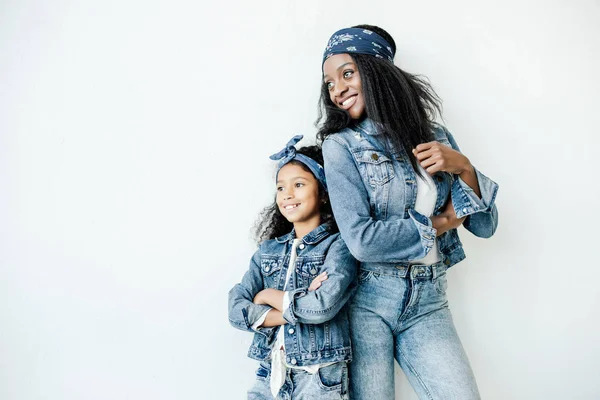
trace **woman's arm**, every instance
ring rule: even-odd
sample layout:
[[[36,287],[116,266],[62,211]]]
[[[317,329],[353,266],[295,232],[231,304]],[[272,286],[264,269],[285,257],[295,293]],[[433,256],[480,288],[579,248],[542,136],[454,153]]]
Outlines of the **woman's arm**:
[[[376,220],[371,217],[368,193],[365,187],[352,155],[348,149],[334,137],[330,137],[323,144],[323,152],[328,190],[334,214],[342,236],[353,256],[361,262],[385,262],[406,261],[425,257],[432,247],[436,236],[436,231],[430,219],[412,209],[408,210],[409,218],[389,217],[386,221]]]
[[[436,141],[418,145],[414,152],[421,165],[428,173],[433,174],[439,171],[445,171],[456,175],[451,190],[451,199],[457,218],[467,217],[463,224],[467,230],[480,237],[491,237],[497,228],[498,218],[497,209],[495,205],[495,199],[498,188],[497,184],[473,167],[469,160],[461,153],[457,143],[449,131],[444,131],[452,147],[452,149]]]

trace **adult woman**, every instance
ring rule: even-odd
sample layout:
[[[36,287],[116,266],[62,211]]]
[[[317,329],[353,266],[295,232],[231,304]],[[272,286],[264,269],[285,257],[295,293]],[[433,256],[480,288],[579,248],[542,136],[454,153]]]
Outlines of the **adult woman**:
[[[395,45],[393,38],[383,29],[366,24],[338,31],[330,39],[323,58],[322,114],[318,138],[323,141],[323,152],[331,202],[341,234],[351,252],[361,263],[359,287],[350,307],[352,342],[355,360],[350,364],[351,399],[394,399],[394,377],[393,358],[397,360],[420,398],[435,399],[478,399],[479,395],[474,376],[454,326],[446,298],[446,269],[465,258],[456,229],[460,224],[477,236],[490,237],[497,228],[497,212],[494,202],[498,186],[473,167],[468,158],[461,154],[451,134],[433,121],[440,111],[439,100],[430,86],[423,80],[401,70],[393,64]]]

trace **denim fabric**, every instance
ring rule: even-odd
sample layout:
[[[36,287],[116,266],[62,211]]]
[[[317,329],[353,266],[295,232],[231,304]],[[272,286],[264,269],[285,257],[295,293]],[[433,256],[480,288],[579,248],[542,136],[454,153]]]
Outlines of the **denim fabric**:
[[[454,326],[446,298],[446,265],[439,263],[432,266],[415,265],[381,266],[368,266],[360,269],[358,289],[350,304],[351,334],[354,351],[354,359],[350,366],[350,392],[352,400],[388,400],[394,398],[394,358],[398,361],[420,399],[461,400],[479,399],[478,389],[468,360]]]
[[[392,263],[422,259],[432,248],[436,234],[430,219],[414,210],[417,192],[416,175],[403,148],[392,153],[383,136],[378,134],[371,119],[366,119],[358,125],[329,136],[323,144],[326,177],[333,209],[341,234],[352,254],[361,262]],[[463,226],[478,237],[490,237],[496,230],[498,217],[495,201],[498,185],[476,169],[481,195],[481,200],[458,176],[443,172],[435,174],[434,179],[438,193],[434,214],[439,214],[450,197],[458,218],[466,216]],[[464,259],[465,255],[455,228],[437,237],[438,248],[443,262],[449,267]],[[433,133],[437,141],[459,151],[458,146],[450,133],[443,127],[437,126]]]
[[[297,248],[297,256],[292,274],[286,288],[289,294],[290,304],[283,318],[289,323],[283,326],[287,364],[297,366],[313,365],[330,362],[349,361],[352,357],[349,334],[349,322],[346,305],[356,287],[357,262],[350,253],[339,233],[332,234],[325,223],[303,237]],[[253,325],[270,306],[255,305],[252,301],[255,295],[264,288],[275,288],[283,291],[289,262],[292,244],[295,235],[294,231],[279,238],[263,242],[252,258],[249,267],[241,282],[233,287],[229,293],[229,321],[235,328],[256,333],[247,355],[251,358],[261,361],[269,358],[272,345],[276,338],[276,331],[280,327],[252,329]],[[317,291],[308,291],[309,284],[315,277],[324,271],[328,272],[328,278]]]
[[[303,370],[289,369],[284,383],[276,399],[313,400],[317,399],[328,400],[344,400],[348,399],[348,371],[346,362],[339,362],[328,366],[320,368],[317,373],[311,374]],[[248,400],[272,400],[273,398],[269,388],[270,370],[270,365],[262,361],[256,373],[256,380],[254,385],[248,392]]]

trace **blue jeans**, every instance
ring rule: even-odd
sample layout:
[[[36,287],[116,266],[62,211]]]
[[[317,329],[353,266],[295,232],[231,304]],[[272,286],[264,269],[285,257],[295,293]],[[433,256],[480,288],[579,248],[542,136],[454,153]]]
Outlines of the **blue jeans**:
[[[354,358],[350,364],[350,394],[352,400],[394,400],[394,358],[397,360],[420,399],[461,400],[480,399],[476,382],[468,360],[454,326],[446,297],[446,267],[441,263],[430,266],[419,265],[395,267],[389,264],[371,265],[362,265],[359,275],[359,287],[350,305],[351,336]]]
[[[312,374],[305,371],[296,369],[288,369],[285,381],[276,398],[278,400],[312,400],[316,399],[331,400],[348,400],[348,370],[347,363],[342,361],[319,369],[318,373]],[[248,392],[248,400],[274,400],[270,390],[270,361],[261,362],[256,374],[256,380],[254,385]]]

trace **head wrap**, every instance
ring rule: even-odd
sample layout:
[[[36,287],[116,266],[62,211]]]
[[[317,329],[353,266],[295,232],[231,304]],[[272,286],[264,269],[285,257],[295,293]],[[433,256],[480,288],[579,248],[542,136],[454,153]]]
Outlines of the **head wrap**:
[[[345,53],[354,54],[364,54],[373,56],[393,62],[395,54],[391,46],[383,37],[372,31],[361,28],[346,28],[335,32],[329,40],[323,56],[323,63],[332,55]]]
[[[300,141],[303,137],[303,135],[296,135],[289,141],[284,149],[270,156],[270,160],[278,160],[277,173],[278,174],[281,168],[290,162],[295,160],[300,162],[308,167],[318,181],[322,184],[325,189],[327,188],[324,170],[322,166],[314,160],[307,156],[298,153],[294,145]]]

